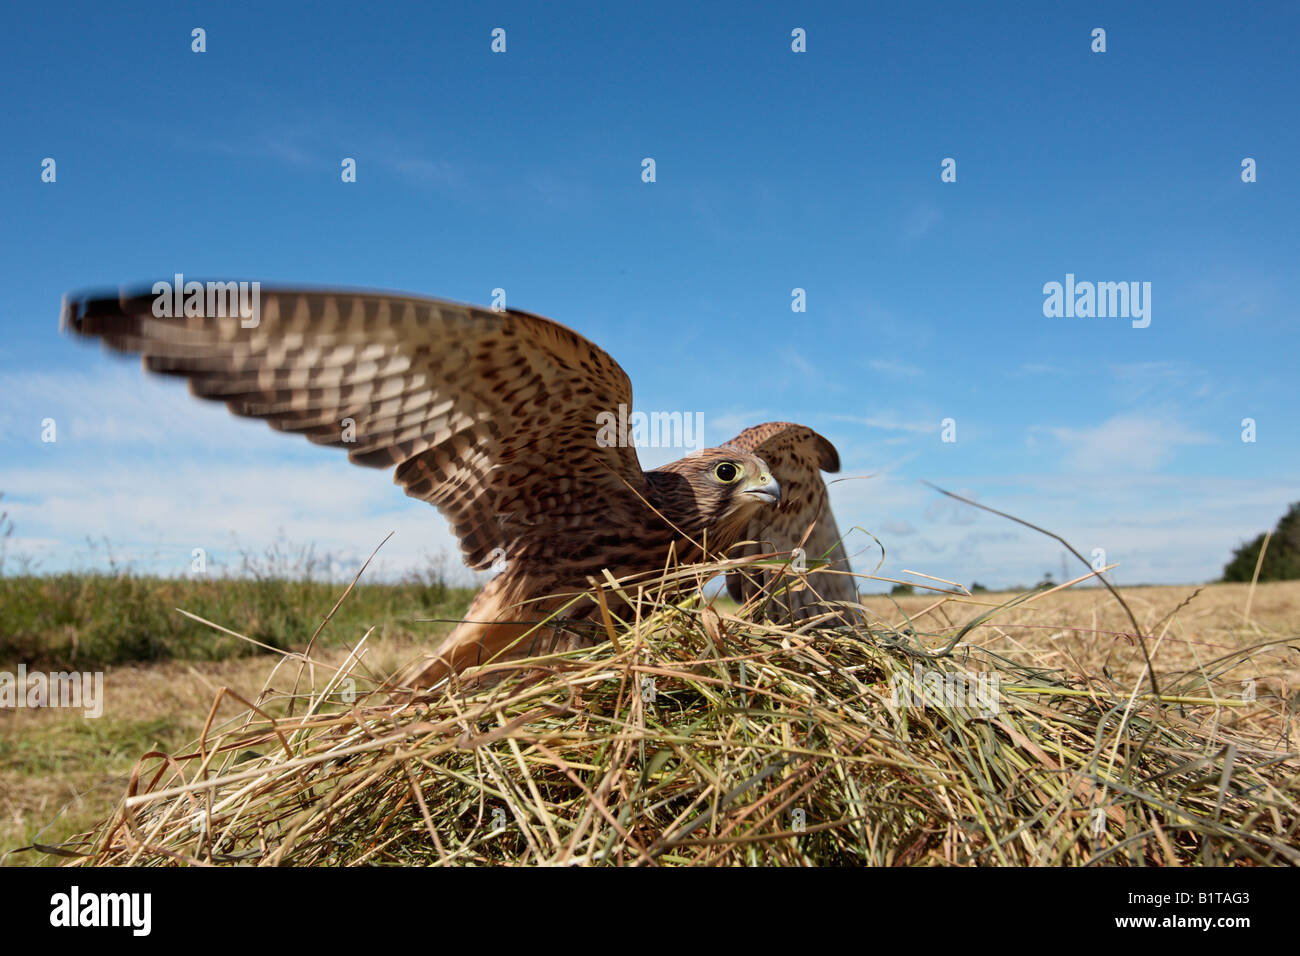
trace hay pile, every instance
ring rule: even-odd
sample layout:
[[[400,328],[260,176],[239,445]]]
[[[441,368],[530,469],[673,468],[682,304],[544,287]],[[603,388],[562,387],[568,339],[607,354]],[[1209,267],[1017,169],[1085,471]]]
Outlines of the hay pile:
[[[501,682],[436,694],[400,707],[376,690],[359,645],[340,669],[313,667],[322,684],[311,693],[265,690],[256,708],[232,695],[217,700],[202,739],[186,754],[145,754],[117,811],[94,831],[60,849],[72,865],[685,864],[875,865],[1300,864],[1300,762],[1274,731],[1220,719],[1227,707],[1207,675],[1200,687],[1162,688],[1163,698],[1095,676],[1072,682],[974,647],[980,624],[942,635],[875,621],[831,628],[762,625],[707,607],[641,599],[634,620],[613,622],[614,643],[493,669]]]

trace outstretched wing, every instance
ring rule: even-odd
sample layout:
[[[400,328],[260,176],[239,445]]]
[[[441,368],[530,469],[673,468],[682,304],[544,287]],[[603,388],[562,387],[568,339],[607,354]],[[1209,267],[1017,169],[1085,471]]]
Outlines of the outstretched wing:
[[[806,426],[780,422],[753,426],[726,443],[763,458],[782,489],[782,500],[775,512],[751,523],[745,538],[758,542],[739,550],[746,554],[773,552],[788,554],[802,547],[809,568],[825,562],[825,570],[812,570],[806,576],[807,587],[772,595],[765,609],[768,617],[801,619],[827,612],[821,602],[857,601],[855,580],[847,574],[851,568],[830,508],[827,489],[820,471],[833,473],[839,470],[838,452],[828,440]],[[728,591],[741,604],[777,583],[775,574],[751,567],[730,572],[727,576]],[[787,576],[780,583],[798,588],[798,579]]]
[[[263,419],[275,429],[302,434],[315,443],[346,448],[351,461],[371,467],[396,467],[395,478],[410,496],[432,502],[451,523],[470,568],[488,568],[498,547],[509,553],[520,539],[570,541],[607,525],[601,506],[647,486],[634,449],[597,441],[597,415],[631,404],[631,384],[622,368],[595,344],[556,322],[518,311],[498,312],[432,299],[363,292],[261,289],[256,327],[245,328],[239,314],[155,317],[156,296],[147,290],[100,297],[84,295],[66,299],[62,323],[79,335],[97,337],[116,351],[142,354],[145,369],[188,378],[193,395],[224,402],[234,414]]]

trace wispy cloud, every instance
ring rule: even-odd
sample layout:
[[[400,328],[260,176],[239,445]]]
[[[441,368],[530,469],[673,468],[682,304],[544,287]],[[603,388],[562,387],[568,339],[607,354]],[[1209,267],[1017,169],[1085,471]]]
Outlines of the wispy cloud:
[[[187,145],[223,155],[258,161],[269,160],[297,170],[332,169],[336,177],[344,156],[357,160],[359,180],[368,176],[367,166],[377,167],[411,186],[461,192],[469,183],[464,167],[437,153],[432,154],[414,139],[382,129],[364,129],[327,118],[319,118],[311,122],[303,121],[269,130],[254,129],[241,136],[224,135],[203,143]]]
[[[6,376],[0,387],[15,400],[5,407],[0,456],[22,454],[23,465],[6,467],[0,482],[16,531],[12,551],[26,551],[48,571],[99,559],[80,550],[82,541],[107,539],[121,558],[151,570],[179,572],[187,567],[192,548],[203,547],[214,561],[229,557],[236,546],[260,553],[279,536],[335,554],[344,564],[361,561],[391,531],[398,532],[381,553],[383,565],[394,570],[424,566],[428,554],[448,554],[448,569],[460,568],[459,547],[445,520],[428,504],[405,497],[386,471],[353,466],[339,450],[314,446],[298,436],[279,435],[259,423],[234,418],[219,404],[191,399],[177,383],[144,376],[113,363],[88,374],[55,378],[38,372]],[[55,419],[57,440],[51,444],[40,443],[40,420]]]
[[[1096,547],[1104,550],[1106,560],[1120,563],[1112,578],[1122,583],[1208,581],[1217,576],[1236,545],[1273,524],[1296,495],[1293,482],[1148,474],[1094,473],[1073,475],[948,476],[944,484],[1003,511],[1037,522],[1064,536],[1087,557]],[[879,537],[887,550],[881,574],[894,577],[904,567],[967,583],[975,579],[988,586],[1032,585],[1047,570],[1059,575],[1063,548],[1052,539],[1025,530],[1007,521],[947,499],[900,476],[883,475],[874,481],[833,484],[830,497],[857,571],[871,571],[881,552],[864,533],[850,532],[843,517],[851,514],[859,527]],[[915,528],[915,534],[901,534],[903,525]]]
[[[1020,365],[1020,369],[1023,373],[1034,375],[1059,375],[1066,374],[1066,370],[1060,366],[1046,363],[1027,362]]]
[[[791,350],[785,352],[785,359],[802,375],[812,377],[818,377],[822,374],[817,367],[810,361],[797,351]]]
[[[410,183],[424,186],[457,188],[463,186],[466,180],[463,170],[450,162],[426,158],[410,157],[397,157],[380,161]]]
[[[876,372],[893,377],[914,377],[922,375],[923,371],[917,366],[898,359],[872,358],[866,361],[867,367]]]
[[[910,522],[890,519],[881,524],[880,531],[886,535],[901,536],[908,536],[916,534],[916,529]]]
[[[879,412],[864,416],[855,416],[836,414],[827,416],[836,420],[849,422],[869,428],[887,431],[902,432],[915,435],[937,435],[939,431],[939,421],[924,421],[913,418],[906,418],[893,412]]]
[[[1110,364],[1108,368],[1112,381],[1112,391],[1117,401],[1127,405],[1156,402],[1177,402],[1183,405],[1190,398],[1205,398],[1222,389],[1222,381],[1216,384],[1212,377],[1203,370],[1187,362],[1167,360],[1152,360],[1139,362]]]
[[[1224,325],[1237,325],[1247,322],[1255,322],[1271,313],[1280,313],[1279,317],[1291,311],[1280,276],[1252,271],[1248,273],[1243,270],[1221,270],[1219,274],[1202,278],[1189,284],[1182,297],[1188,305],[1194,305]]]
[[[1172,417],[1151,417],[1135,414],[1119,414],[1096,426],[1081,428],[1036,426],[1030,432],[1048,434],[1055,438],[1065,452],[1063,466],[1071,472],[1150,472],[1166,464],[1182,446],[1210,444],[1214,439],[1208,435],[1185,426]]]
[[[907,213],[902,226],[902,238],[908,242],[914,242],[922,238],[933,230],[943,219],[942,211],[938,206],[932,203],[923,203],[914,207]]]
[[[395,496],[384,475],[350,466],[340,455],[334,467],[277,464],[264,466],[206,461],[177,463],[164,472],[150,465],[119,462],[87,474],[46,467],[11,471],[5,475],[6,503],[22,539],[13,550],[27,550],[45,571],[76,566],[89,557],[71,543],[106,540],[120,560],[163,573],[184,573],[194,548],[202,548],[211,562],[237,563],[239,549],[260,553],[280,537],[294,544],[314,545],[319,552],[333,555],[343,567],[355,567],[391,532],[397,532],[381,552],[384,566],[400,570],[424,566],[427,555],[446,554],[452,571],[460,563],[458,546],[445,521],[428,504]],[[466,581],[472,575],[466,570],[457,577]]]
[[[708,416],[706,420],[706,441],[711,445],[715,446],[735,436],[745,429],[773,419],[765,410],[749,410]]]

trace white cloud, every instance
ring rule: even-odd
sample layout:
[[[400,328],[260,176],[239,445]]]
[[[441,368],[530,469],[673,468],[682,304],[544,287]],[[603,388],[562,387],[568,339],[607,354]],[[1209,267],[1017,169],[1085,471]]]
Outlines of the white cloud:
[[[459,548],[445,520],[429,504],[406,497],[392,481],[392,471],[352,466],[341,450],[315,446],[298,436],[277,434],[260,422],[234,418],[218,403],[202,402],[183,394],[184,388],[111,363],[81,376],[11,375],[0,385],[12,399],[4,419],[5,455],[11,463],[0,478],[0,491],[16,528],[11,553],[25,552],[41,560],[41,570],[58,570],[101,559],[84,551],[84,541],[107,539],[119,558],[149,570],[184,568],[196,546],[229,560],[240,547],[259,554],[281,535],[291,544],[311,544],[346,561],[363,561],[391,530],[398,532],[383,548],[379,561],[394,572],[426,565],[426,554],[447,553],[449,571],[461,568]],[[51,416],[59,423],[56,443],[39,442],[39,420]]]
[[[1292,482],[1120,473],[1112,475],[948,475],[939,484],[964,491],[965,495],[1062,535],[1091,561],[1093,548],[1104,548],[1107,561],[1120,562],[1112,578],[1121,583],[1186,583],[1216,579],[1236,545],[1273,525],[1297,494]],[[1046,570],[1059,577],[1063,547],[1055,540],[1007,520],[954,502],[964,515],[934,505],[949,500],[903,475],[884,473],[865,481],[843,481],[831,485],[832,508],[857,572],[870,571],[880,559],[880,551],[869,535],[877,535],[887,551],[880,574],[894,577],[905,567],[967,584],[975,580],[993,587],[1035,583]],[[1082,574],[1085,569],[1071,556],[1066,565]],[[912,526],[916,534],[899,534],[902,525]]]
[[[56,420],[58,449],[71,455],[97,453],[128,444],[140,451],[176,453],[177,449],[210,454],[214,452],[247,453],[263,449],[289,451],[284,439],[262,423],[232,416],[221,403],[191,398],[181,379],[142,374],[137,363],[118,360],[101,363],[86,373],[22,373],[0,376],[0,391],[8,398],[0,414],[0,436],[21,446],[39,441],[41,420],[48,417]],[[310,446],[303,438],[291,438],[288,446]]]
[[[1031,432],[1045,432],[1055,437],[1065,449],[1064,468],[1077,472],[1110,472],[1125,473],[1154,471],[1169,461],[1180,447],[1212,443],[1212,437],[1182,425],[1171,417],[1151,417],[1133,414],[1120,414],[1096,426],[1084,428],[1036,426]]]
[[[396,532],[380,553],[382,566],[394,572],[425,566],[427,555],[447,554],[449,571],[460,565],[459,548],[445,520],[428,504],[404,497],[385,471],[357,468],[338,455],[326,463],[257,465],[183,461],[166,470],[120,458],[88,473],[45,467],[10,470],[4,477],[7,504],[17,531],[23,535],[11,551],[25,551],[40,560],[43,571],[77,566],[89,557],[77,551],[84,540],[106,541],[120,560],[150,570],[176,573],[188,566],[192,549],[203,548],[211,560],[237,564],[239,550],[260,554],[281,537],[291,545],[313,545],[318,553],[334,555],[343,566],[359,564],[391,532]],[[468,570],[456,580],[470,580]]]

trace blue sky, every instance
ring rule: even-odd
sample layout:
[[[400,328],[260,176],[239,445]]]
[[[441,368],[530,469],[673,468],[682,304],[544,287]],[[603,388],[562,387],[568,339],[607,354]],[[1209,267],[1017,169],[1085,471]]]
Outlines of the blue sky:
[[[183,574],[195,546],[222,562],[282,535],[355,561],[392,529],[385,574],[455,548],[438,513],[338,455],[231,416],[57,331],[59,296],[75,289],[147,282],[177,274],[394,289],[486,304],[499,286],[512,305],[559,319],[605,347],[630,373],[639,409],[702,412],[711,445],[758,421],[809,423],[838,445],[848,478],[831,489],[841,530],[860,526],[885,544],[884,575],[912,569],[966,583],[1025,584],[1061,567],[1059,545],[992,516],[948,505],[919,482],[929,480],[1056,530],[1085,552],[1103,548],[1119,582],[1192,582],[1216,577],[1233,546],[1270,526],[1300,494],[1296,369],[1300,187],[1287,163],[1300,153],[1296,4],[933,4],[886,10],[860,4],[499,4],[369,9],[352,4],[170,3],[124,9],[89,3],[8,8],[0,34],[6,136],[0,155],[0,245],[10,292],[0,318],[0,489],[16,529],[8,549],[35,557],[41,570],[104,566],[103,540],[140,569]],[[1151,283],[1151,319],[1045,317],[1043,285],[1079,280]],[[849,538],[862,571],[881,557],[868,535]],[[342,158],[356,158],[357,182],[340,182]],[[206,29],[207,52],[191,52],[192,28]],[[806,289],[807,312],[791,312],[792,288]],[[506,53],[489,50],[494,27],[506,29]],[[807,53],[791,51],[793,28],[807,30]],[[957,182],[941,182],[941,161],[955,158]],[[1257,182],[1242,182],[1243,158],[1257,161]],[[642,158],[655,158],[656,182],[642,182]],[[43,158],[56,160],[56,182],[41,182]],[[1091,52],[1095,27],[1106,29],[1106,53]],[[676,455],[654,448],[642,456],[650,467]],[[57,422],[57,441],[41,442],[43,419]],[[1242,419],[1256,420],[1256,442],[1242,442]],[[956,442],[942,442],[943,419],[956,421]]]

